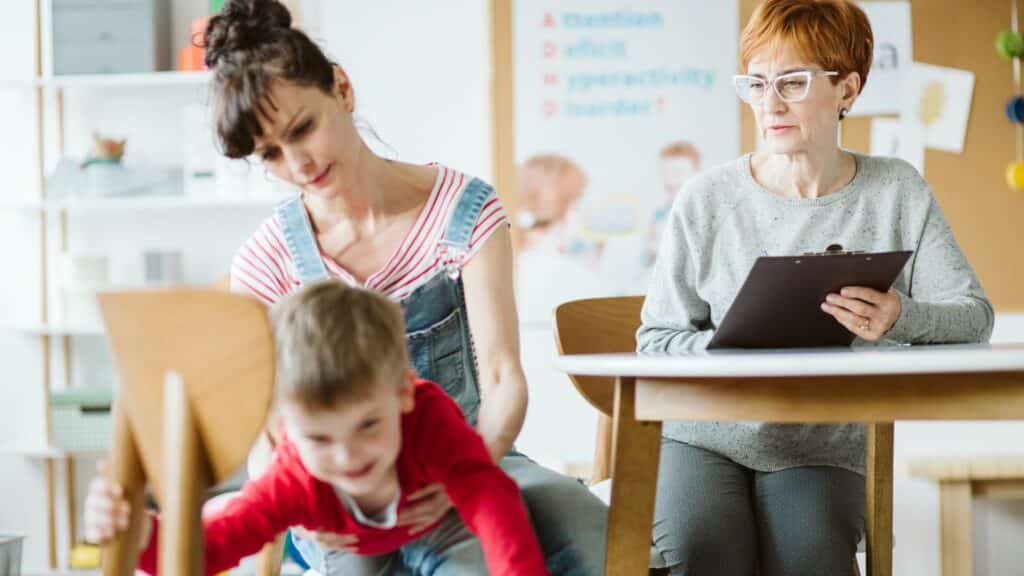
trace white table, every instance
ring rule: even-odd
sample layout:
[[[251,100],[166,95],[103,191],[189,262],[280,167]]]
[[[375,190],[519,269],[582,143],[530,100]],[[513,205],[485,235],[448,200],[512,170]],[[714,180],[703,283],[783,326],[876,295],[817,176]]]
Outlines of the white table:
[[[634,354],[560,355],[555,366],[572,375],[616,377],[612,471],[613,483],[606,564],[608,576],[645,574],[651,534],[662,420],[717,421],[832,422],[863,422],[869,425],[868,457],[880,450],[891,460],[894,420],[1024,420],[1024,344],[997,345],[953,345],[886,348],[837,348],[805,350],[732,351],[698,352],[681,356],[645,356]],[[891,478],[874,478],[869,472],[866,501],[869,576],[891,575],[891,531],[877,530],[879,512],[892,515]],[[944,570],[944,576],[960,573],[955,567]]]

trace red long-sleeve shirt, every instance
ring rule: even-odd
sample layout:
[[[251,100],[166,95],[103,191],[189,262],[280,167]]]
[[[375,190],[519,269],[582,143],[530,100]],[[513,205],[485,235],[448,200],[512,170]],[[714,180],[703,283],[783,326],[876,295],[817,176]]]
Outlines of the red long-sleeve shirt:
[[[409,495],[430,484],[441,482],[458,513],[482,545],[490,575],[522,575],[547,574],[543,557],[516,484],[493,462],[481,437],[468,425],[455,402],[435,383],[422,380],[416,382],[414,410],[402,416],[402,445],[396,464],[401,493],[398,510],[407,504]],[[409,527],[375,528],[359,524],[344,507],[332,485],[312,477],[303,464],[294,445],[286,438],[277,446],[272,464],[261,477],[245,484],[240,494],[218,513],[204,519],[206,574],[214,574],[237,565],[241,558],[253,554],[290,526],[301,526],[309,530],[357,535],[358,554],[375,555],[393,551],[423,534],[409,535]],[[158,523],[154,520],[154,531],[139,561],[139,568],[153,575],[157,564]]]

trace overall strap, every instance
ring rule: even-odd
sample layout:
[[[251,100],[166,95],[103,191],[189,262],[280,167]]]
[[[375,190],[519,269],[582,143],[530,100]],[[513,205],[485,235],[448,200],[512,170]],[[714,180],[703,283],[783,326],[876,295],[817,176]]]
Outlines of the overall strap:
[[[279,221],[282,227],[287,247],[291,255],[301,283],[305,284],[328,278],[328,273],[321,257],[308,215],[303,204],[301,195],[297,195],[278,204],[275,209]]]
[[[443,238],[440,244],[441,256],[450,277],[457,278],[468,254],[473,231],[485,202],[493,193],[493,188],[484,181],[475,178],[466,185],[448,219]]]

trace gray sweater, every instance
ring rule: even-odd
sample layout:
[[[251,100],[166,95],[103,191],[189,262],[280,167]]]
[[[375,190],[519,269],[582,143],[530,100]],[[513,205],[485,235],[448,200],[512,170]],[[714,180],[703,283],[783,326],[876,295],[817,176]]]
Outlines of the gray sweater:
[[[912,166],[901,160],[855,154],[857,174],[847,186],[831,194],[813,199],[786,198],[768,191],[752,178],[749,155],[705,172],[689,181],[675,201],[662,241],[642,315],[642,325],[637,334],[638,352],[676,354],[705,348],[756,259],[761,255],[782,256],[822,250],[836,242],[848,250],[883,251],[911,249],[914,253],[894,285],[903,305],[900,317],[879,345],[933,343],[986,342],[991,334],[995,314],[971,266],[963,255],[927,183]],[[827,465],[864,473],[865,431],[860,424],[682,423],[666,423],[663,436],[720,453],[739,464],[762,472],[798,466]],[[857,338],[853,346],[873,345]]]

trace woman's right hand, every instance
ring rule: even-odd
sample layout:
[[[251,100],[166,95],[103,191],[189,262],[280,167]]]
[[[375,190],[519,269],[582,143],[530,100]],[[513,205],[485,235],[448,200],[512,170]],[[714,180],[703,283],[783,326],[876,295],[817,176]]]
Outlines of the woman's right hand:
[[[97,466],[98,475],[91,481],[85,503],[85,533],[87,541],[100,545],[108,543],[128,527],[130,516],[130,503],[124,499],[123,487],[109,477],[109,468],[105,460],[101,460]],[[149,536],[151,519],[147,515],[142,532],[142,546],[145,546]]]

